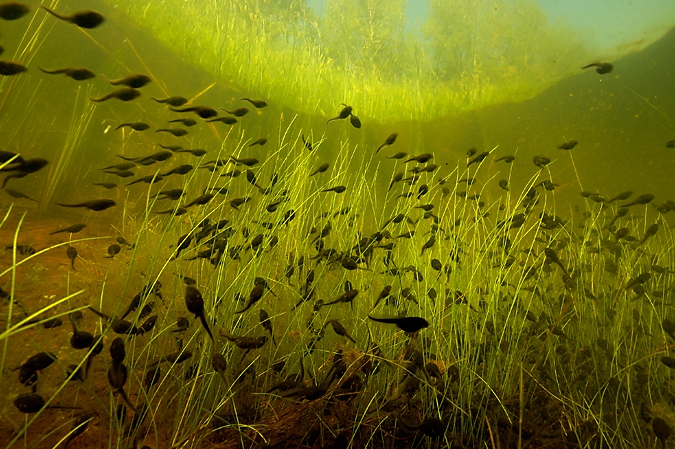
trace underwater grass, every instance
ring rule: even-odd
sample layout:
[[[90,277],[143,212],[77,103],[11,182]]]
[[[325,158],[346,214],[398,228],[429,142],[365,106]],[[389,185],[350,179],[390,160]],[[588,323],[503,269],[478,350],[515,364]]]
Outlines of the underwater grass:
[[[306,377],[322,381],[338,348],[352,360],[336,385],[353,375],[369,357],[379,363],[379,373],[371,375],[351,406],[344,406],[335,387],[311,405],[337,407],[347,413],[338,429],[334,416],[312,418],[330,442],[341,430],[350,429],[352,444],[384,445],[387,438],[402,431],[381,408],[405,388],[405,378],[420,381],[419,390],[407,400],[406,422],[434,415],[447,421],[447,435],[436,443],[426,439],[425,446],[449,444],[456,438],[488,438],[512,445],[500,420],[506,419],[522,438],[532,438],[530,403],[547,399],[552,410],[563,410],[568,420],[564,431],[584,442],[596,438],[624,447],[643,440],[636,404],[624,411],[627,389],[649,388],[654,404],[663,397],[656,384],[633,385],[631,373],[638,365],[649,371],[664,370],[654,358],[664,349],[655,349],[642,329],[658,329],[668,311],[647,292],[636,298],[621,287],[654,258],[672,267],[673,234],[665,228],[634,250],[627,244],[614,247],[603,236],[617,209],[590,203],[587,218],[575,219],[575,212],[550,230],[534,212],[517,226],[517,215],[536,206],[553,214],[556,193],[534,188],[551,174],[546,169],[536,171],[520,193],[495,193],[496,176],[468,185],[460,180],[482,174],[483,166],[463,170],[461,162],[445,176],[425,172],[420,179],[434,188],[422,202],[441,203],[436,216],[419,221],[425,213],[412,208],[420,200],[393,197],[415,188],[407,185],[382,194],[391,180],[370,176],[374,159],[344,141],[333,165],[321,180],[306,177],[322,158],[305,150],[292,120],[256,170],[261,183],[280,172],[276,191],[289,190],[283,207],[296,210],[296,219],[285,225],[281,213],[264,210],[276,195],[257,196],[234,212],[229,205],[230,198],[254,194],[256,188],[238,178],[223,178],[203,169],[181,180],[186,191],[200,191],[205,187],[228,186],[230,193],[192,211],[187,218],[169,216],[159,219],[150,211],[159,207],[150,190],[126,207],[123,227],[136,246],[117,262],[124,271],[104,276],[95,307],[112,315],[119,314],[138,285],[137,271],[146,273],[146,286],[161,282],[162,299],[149,292],[142,303],[152,302],[160,321],[149,336],[127,337],[126,362],[131,374],[125,388],[136,408],[148,406],[145,424],[133,427],[113,417],[120,402],[100,378],[85,388],[109,399],[97,419],[108,421],[109,447],[123,447],[130,441],[153,441],[153,445],[201,447],[232,433],[241,444],[268,439],[266,420],[292,413],[301,405],[265,392],[278,378],[270,365],[287,358],[286,373],[298,372],[302,356]],[[297,290],[306,275],[285,276],[288,254],[311,256],[316,253],[310,238],[331,221],[334,230],[323,239],[335,248],[348,248],[391,216],[393,211],[403,211],[412,220],[386,226],[392,236],[415,228],[419,232],[409,240],[398,239],[391,250],[377,250],[364,270],[347,271],[330,260],[315,265],[317,298],[289,311],[301,297]],[[272,318],[278,347],[269,344],[241,359],[243,351],[221,340],[213,344],[195,320],[177,344],[172,332],[177,317],[187,316],[182,299],[185,290],[177,274],[194,277],[205,296],[207,313],[215,334],[220,328],[237,335],[262,335],[255,311],[263,306]],[[207,218],[214,221],[227,217],[230,225],[212,235],[230,234],[221,262],[214,266],[206,260],[187,261],[201,250],[191,246],[178,256],[173,245],[181,235],[197,233]],[[392,328],[370,324],[367,315],[423,315],[432,325],[411,339]],[[232,300],[236,292],[246,296],[256,275],[266,279],[277,298],[268,293],[251,313],[235,315],[241,304]],[[184,363],[162,363],[160,380],[146,394],[142,382],[149,368],[160,356],[181,348],[194,354]],[[443,382],[430,382],[425,371],[410,367],[403,355],[411,345],[444,370]],[[54,308],[61,317],[74,310],[88,310],[80,292],[67,296],[31,315],[37,318]],[[244,248],[238,261],[228,257],[231,248],[244,244],[259,232],[280,239],[257,254]],[[339,297],[346,279],[361,290],[353,309],[347,304],[315,308],[316,300]],[[354,346],[325,327],[325,335],[308,353],[309,345],[329,319],[339,319],[358,343]],[[4,368],[14,340],[26,332],[25,319],[2,333]],[[242,135],[235,141],[224,140],[217,160],[231,154],[244,156],[249,139]],[[554,245],[572,279],[560,285],[562,269],[547,261],[540,247]],[[647,209],[624,222],[637,237],[644,233],[653,215]],[[82,239],[57,244],[25,259],[16,259],[3,275],[15,272],[26,262],[60,246],[92,240]],[[371,312],[374,299],[385,283],[392,283],[394,295]],[[212,352],[224,354],[229,366],[223,374],[211,369]],[[392,276],[381,273],[386,252],[402,272]],[[437,243],[421,255],[430,225],[438,226]],[[650,283],[653,290],[669,290],[671,275],[664,273]],[[321,186],[346,184],[349,194],[319,193]],[[601,265],[616,256],[618,273],[609,278]],[[72,389],[66,380],[50,394],[50,403]],[[595,344],[602,336],[615,347],[605,355]],[[96,324],[98,335],[111,335],[110,325],[100,320]],[[27,430],[49,410],[41,410],[23,426]],[[445,261],[440,272],[429,266],[430,257]],[[409,286],[419,305],[400,295]],[[105,351],[98,360],[104,372],[110,367]],[[604,245],[624,256],[602,255]],[[369,342],[378,342],[382,355],[373,353]],[[432,286],[439,291],[434,301],[426,294]],[[604,317],[608,308],[616,312],[610,322]],[[441,185],[452,187],[443,199]],[[121,291],[109,286],[122,280]],[[480,204],[482,197],[492,197],[491,202]],[[663,333],[652,337],[663,344]],[[270,220],[268,230],[258,224]],[[585,425],[597,429],[590,435]],[[234,168],[228,163],[219,172]]]

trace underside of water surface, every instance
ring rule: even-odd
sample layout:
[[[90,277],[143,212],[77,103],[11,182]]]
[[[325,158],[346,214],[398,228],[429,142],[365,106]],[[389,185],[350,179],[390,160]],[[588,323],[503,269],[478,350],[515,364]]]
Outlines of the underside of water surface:
[[[596,45],[572,23],[552,19],[533,1],[432,1],[416,17],[407,1],[121,1],[55,0],[47,4],[60,18],[30,2],[13,21],[0,2],[0,356],[0,445],[9,448],[404,448],[577,449],[669,447],[675,416],[672,388],[675,377],[675,192],[671,181],[675,168],[675,32],[650,31],[648,40],[618,46]],[[76,12],[96,10],[105,19],[98,27],[78,27]]]
[[[258,93],[301,113],[327,115],[340,103],[359,104],[358,115],[383,122],[429,119],[461,113],[490,105],[530,98],[579,69],[579,62],[605,56],[584,45],[570,26],[551,22],[531,0],[483,2],[435,0],[430,2],[428,17],[421,23],[409,27],[406,16],[406,0],[366,1],[330,0],[325,6],[325,14],[319,15],[303,1],[203,1],[174,3],[157,1],[141,2],[125,0],[115,3],[168,47],[221,80],[234,83],[247,91]]]

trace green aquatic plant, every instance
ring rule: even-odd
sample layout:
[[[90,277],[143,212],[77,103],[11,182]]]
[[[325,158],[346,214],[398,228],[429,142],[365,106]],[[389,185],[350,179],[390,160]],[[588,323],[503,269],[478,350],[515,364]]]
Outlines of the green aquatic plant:
[[[72,181],[72,179],[68,179],[67,174],[73,172],[72,167],[70,165],[73,152],[76,151],[81,141],[83,134],[88,127],[95,109],[94,103],[90,102],[87,97],[91,92],[91,88],[87,94],[82,93],[83,88],[78,88],[77,94],[75,98],[71,120],[71,126],[68,131],[64,146],[58,159],[53,160],[46,187],[42,197],[43,199],[42,203],[43,207],[51,203],[56,191],[61,183],[65,180]]]
[[[620,447],[641,439],[637,414],[621,414],[628,427],[606,414],[624,400],[620,379],[636,370],[664,369],[651,362],[659,352],[647,338],[646,329],[657,329],[668,311],[640,285],[669,294],[668,267],[659,277],[629,285],[629,281],[655,261],[672,267],[672,233],[659,231],[642,245],[612,241],[612,232],[605,229],[617,209],[589,203],[586,216],[557,217],[555,195],[539,185],[552,174],[546,169],[536,169],[520,193],[493,190],[497,174],[479,183],[488,160],[467,167],[462,161],[445,175],[423,172],[419,180],[433,188],[418,200],[416,185],[402,185],[386,193],[390,179],[380,179],[381,168],[373,171],[374,158],[343,141],[332,168],[320,180],[307,176],[320,157],[307,151],[293,122],[279,129],[278,144],[258,156],[257,188],[243,178],[219,177],[236,166],[232,160],[213,172],[199,169],[179,182],[187,192],[226,186],[229,194],[191,210],[187,218],[155,215],[159,200],[153,186],[126,204],[119,224],[133,245],[113,258],[88,295],[70,294],[15,323],[11,306],[7,321],[13,325],[2,334],[4,367],[13,367],[22,361],[10,350],[45,319],[25,328],[24,323],[55,310],[60,317],[78,309],[85,313],[85,327],[104,337],[105,350],[95,360],[82,394],[94,396],[98,416],[90,421],[115,448],[136,441],[196,448],[233,438],[240,444],[294,437],[313,442],[313,429],[325,429],[324,441],[332,441],[345,429],[354,446],[381,445],[392,432],[403,438],[424,417],[438,417],[446,426],[438,445],[460,438],[477,439],[489,434],[512,446],[520,439],[552,438],[560,430],[553,418],[531,416],[533,403],[555,418],[562,412],[569,418],[565,432],[581,443],[601,438]],[[107,351],[114,333],[112,322],[90,315],[91,292],[99,291],[95,307],[109,316],[119,316],[143,284],[136,311],[149,306],[158,321],[150,333],[124,337],[129,376],[124,388],[136,412],[131,412],[100,376],[112,368]],[[176,320],[189,315],[183,300],[187,278],[194,279],[205,300],[205,308],[215,341],[192,318],[190,328],[177,331]],[[262,307],[271,319],[276,346],[270,342],[248,353],[223,339],[222,332],[250,338],[264,335],[255,311]],[[431,325],[412,338],[391,327],[369,321],[367,316],[423,316]],[[275,364],[284,360],[286,376],[300,371],[301,359],[306,386],[287,391],[269,390],[285,376],[276,374]],[[216,159],[247,156],[249,139],[244,132],[236,140],[224,139]],[[250,311],[236,315],[256,278],[262,278],[270,289]],[[89,241],[84,239],[59,243],[21,261],[15,257],[6,273],[17,273],[44,254]],[[59,381],[46,403],[90,406],[70,398],[73,382]],[[177,249],[183,235],[197,236],[205,226],[225,219],[227,224],[206,234],[201,245]],[[72,412],[65,428],[40,435],[35,442],[62,439],[84,410]],[[360,291],[352,304],[324,305],[343,293],[346,280]],[[91,351],[77,355],[62,347],[57,365],[66,370],[62,357],[83,367]],[[309,268],[315,271],[316,296],[303,301],[303,288]],[[634,216],[628,227],[638,237],[646,231],[646,217]],[[343,269],[341,252],[351,253],[362,269]],[[357,344],[332,332],[331,319],[340,322]],[[321,185],[346,184],[345,195],[321,192]],[[248,195],[255,199],[234,211],[228,199]],[[43,408],[23,426],[25,431],[53,410]],[[373,310],[379,290],[390,284],[392,291]],[[653,404],[661,400],[653,382],[636,388],[650,388]],[[146,319],[132,311],[130,324],[138,329]],[[616,274],[607,274],[601,265],[616,260]],[[381,227],[400,210],[407,219]],[[266,211],[275,198],[283,198],[280,210]],[[278,180],[269,193],[261,195],[275,172]],[[227,365],[214,369],[215,354],[220,354]],[[221,238],[225,246],[200,255]],[[358,241],[379,231],[383,240]],[[288,254],[293,254],[294,273],[288,274]],[[361,371],[368,363],[378,367],[365,376]],[[435,233],[436,241],[425,251],[419,251]],[[439,205],[428,210],[414,208],[423,203]],[[294,221],[283,219],[288,210],[296,212]],[[68,283],[72,285],[78,273],[68,272]],[[304,271],[296,264],[301,254],[305,259]],[[14,375],[5,375],[0,381],[14,383]],[[411,239],[394,236],[415,230]],[[490,158],[495,160],[500,148],[492,149]],[[262,244],[251,244],[261,234]],[[410,191],[412,197],[395,198]],[[326,245],[339,253],[326,253]],[[539,422],[539,432],[529,423]]]

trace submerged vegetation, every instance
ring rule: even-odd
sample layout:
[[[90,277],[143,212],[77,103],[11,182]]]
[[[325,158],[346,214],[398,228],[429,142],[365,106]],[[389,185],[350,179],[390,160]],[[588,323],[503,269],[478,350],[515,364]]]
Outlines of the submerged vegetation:
[[[663,217],[675,206],[670,200],[653,209],[649,195],[618,194],[619,200],[585,192],[586,208],[573,211],[555,204],[555,186],[546,167],[532,166],[532,177],[523,193],[505,191],[484,202],[498,180],[483,177],[484,165],[504,156],[497,147],[475,165],[469,157],[448,174],[432,168],[438,160],[390,162],[407,177],[386,190],[393,177],[366,176],[376,150],[358,153],[346,141],[327,172],[309,177],[320,156],[321,142],[308,152],[292,122],[274,147],[256,153],[257,162],[245,169],[250,139],[224,140],[210,163],[203,155],[199,168],[156,187],[130,186],[139,203],[127,202],[124,214],[103,210],[113,229],[96,220],[91,235],[117,230],[116,235],[79,238],[85,227],[74,224],[70,238],[56,238],[45,249],[29,251],[22,243],[40,238],[25,227],[33,211],[21,217],[13,235],[6,230],[22,205],[7,206],[2,225],[7,247],[4,291],[7,324],[2,334],[4,408],[15,424],[10,445],[58,444],[88,427],[96,428],[78,438],[93,446],[93,438],[108,438],[112,447],[209,447],[249,447],[253,444],[324,446],[342,441],[355,447],[388,447],[392,438],[407,446],[552,444],[557,447],[629,447],[648,444],[651,417],[673,421],[664,376],[675,365],[667,355],[675,330],[667,306],[673,293],[674,237]],[[61,264],[67,284],[49,289],[55,294],[36,302],[36,271],[53,270]],[[89,256],[73,255],[71,270],[64,250],[76,247]],[[341,195],[322,191],[335,184],[348,186]],[[74,293],[67,287],[86,279],[89,287]],[[357,171],[345,170],[348,159],[356,159]],[[160,176],[154,166],[134,168]],[[30,354],[47,361],[35,367]],[[180,189],[173,206],[168,193]]]
[[[220,34],[197,42],[184,37],[185,53],[194,45],[218,45],[230,63],[204,59],[202,65],[239,84],[235,91],[177,86],[186,81],[156,74],[129,42],[138,60],[126,61],[104,33],[116,23],[107,13],[53,7],[65,22],[42,10],[25,10],[7,26],[7,72],[0,77],[0,135],[4,136],[0,157],[0,390],[0,438],[7,447],[335,447],[570,447],[643,447],[668,444],[675,419],[670,390],[674,356],[675,235],[668,222],[675,202],[649,192],[582,190],[574,160],[590,143],[572,134],[526,158],[521,150],[482,145],[481,135],[463,157],[424,145],[401,124],[379,127],[371,121],[431,117],[497,101],[531,95],[566,72],[542,72],[542,62],[518,65],[519,58],[545,58],[553,35],[503,30],[497,22],[485,21],[471,40],[441,39],[445,16],[477,25],[468,14],[450,13],[471,3],[433,2],[424,51],[405,40],[402,2],[364,3],[351,9],[336,0],[327,7],[339,25],[317,28],[300,4],[227,3],[212,16],[187,3],[180,19],[203,31],[215,20]],[[45,29],[52,20],[77,45],[106,55],[84,70],[80,52],[60,59],[47,50],[54,39]],[[522,27],[540,27],[544,18],[523,3],[500,11],[512,21],[523,14]],[[178,20],[151,1],[141,14],[128,7],[138,20]],[[482,45],[494,50],[494,58],[467,69]],[[518,66],[511,82],[491,74],[504,64]],[[558,175],[553,168],[569,159],[576,176]],[[276,80],[264,71],[274,65],[287,77]],[[536,55],[518,55],[515,38]],[[304,59],[319,39],[321,55]],[[311,83],[294,76],[317,69]],[[419,49],[417,61],[437,66],[406,66]],[[163,40],[176,30],[166,26],[157,32]],[[317,115],[288,114],[287,105]],[[456,98],[446,88],[465,85]]]

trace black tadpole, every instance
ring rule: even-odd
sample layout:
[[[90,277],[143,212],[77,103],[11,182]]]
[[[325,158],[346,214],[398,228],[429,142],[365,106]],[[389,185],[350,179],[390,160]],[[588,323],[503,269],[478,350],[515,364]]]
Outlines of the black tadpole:
[[[128,371],[127,366],[120,362],[121,363],[115,363],[109,368],[108,373],[108,378],[111,388],[120,394],[124,400],[135,413],[137,410],[131,403],[124,389],[124,385],[125,385],[128,378]]]
[[[345,105],[343,109],[341,111],[338,116],[329,119],[326,123],[328,123],[335,120],[339,120],[348,118],[351,114],[352,110],[352,107],[350,106]]]
[[[78,255],[77,251],[73,246],[69,245],[66,252],[67,257],[70,259],[71,263],[71,268],[76,271],[77,271],[74,266],[75,261]]]
[[[198,289],[191,285],[186,287],[186,294],[185,296],[186,306],[189,312],[195,314],[195,316],[199,317],[203,326],[213,341],[215,340],[212,334],[208,325],[204,311],[204,304],[202,296]]]
[[[581,68],[584,69],[591,67],[595,67],[598,74],[606,74],[612,72],[614,66],[610,63],[604,62],[596,62],[586,65]]]
[[[72,316],[70,317],[73,330],[73,333],[70,339],[71,346],[75,349],[85,349],[89,348],[93,344],[94,338],[93,334],[85,331],[79,331]]]
[[[261,299],[264,293],[265,285],[261,284],[256,284],[249,295],[249,299],[247,303],[243,309],[234,313],[236,314],[240,314],[245,312],[250,309],[253,305]]]
[[[15,406],[21,413],[36,413],[44,408],[57,409],[79,409],[79,407],[55,406],[46,406],[46,402],[39,394],[33,393],[26,393],[18,396],[14,401]]]
[[[270,334],[274,345],[276,346],[277,345],[275,339],[273,331],[272,324],[270,318],[268,314],[265,310],[261,309],[260,310],[259,315],[260,323]]]
[[[104,77],[111,85],[123,85],[127,86],[131,88],[140,88],[146,85],[153,80],[148,76],[143,74],[131,74],[123,78],[116,80],[110,80]]]
[[[95,11],[87,10],[76,12],[69,16],[61,15],[44,6],[40,7],[46,11],[61,20],[72,23],[81,28],[90,29],[95,28],[105,21],[105,18],[99,13]]]
[[[411,317],[389,318],[375,318],[371,316],[368,316],[371,320],[382,323],[389,324],[394,324],[400,329],[406,332],[413,333],[419,331],[420,329],[428,327],[429,323],[424,318],[418,317]]]
[[[387,137],[383,144],[382,144],[377,148],[376,153],[376,154],[383,148],[394,144],[398,136],[398,134],[396,133],[392,133],[391,135]]]
[[[125,350],[124,341],[120,337],[116,337],[112,342],[110,346],[110,353],[113,363],[114,364],[118,364],[123,362],[126,354]]]
[[[25,15],[29,12],[29,8],[22,4],[14,2],[8,2],[0,4],[0,18],[7,21],[11,21],[19,19]]]

